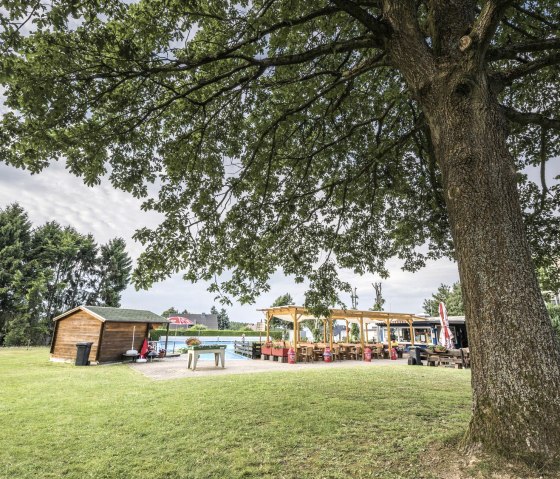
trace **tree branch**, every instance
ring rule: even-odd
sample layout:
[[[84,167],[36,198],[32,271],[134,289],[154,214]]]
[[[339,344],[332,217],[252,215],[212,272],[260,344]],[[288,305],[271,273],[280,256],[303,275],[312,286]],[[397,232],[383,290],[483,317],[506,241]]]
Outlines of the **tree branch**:
[[[399,68],[412,92],[416,94],[424,89],[431,80],[436,72],[434,57],[427,44],[423,33],[418,22],[417,4],[415,0],[385,0],[383,4],[383,14],[395,34],[390,36],[388,40],[389,58],[394,64],[398,64]]]
[[[547,135],[547,131],[545,127],[541,127],[540,148],[540,160],[541,162],[540,167],[541,191],[541,203],[540,201],[541,210],[544,209],[546,197],[548,193],[548,188],[546,184],[546,172],[547,152],[546,143]]]
[[[316,11],[315,11],[301,17],[290,19],[284,19],[259,32],[253,36],[237,43],[217,54],[205,57],[198,60],[200,64],[210,63],[215,60],[217,56],[224,57],[246,46],[256,42],[276,31],[285,28],[292,28],[297,25],[301,25],[321,16],[328,16],[341,10],[334,7],[327,7]]]
[[[502,106],[503,111],[508,120],[521,125],[537,124],[546,129],[551,129],[560,130],[560,119],[549,118],[540,113],[533,113],[521,112],[510,107]]]
[[[560,38],[549,38],[540,40],[522,43],[513,44],[498,48],[493,48],[488,50],[487,57],[488,60],[493,61],[504,59],[517,59],[517,55],[521,53],[527,53],[538,52],[553,49],[560,49]]]
[[[471,48],[474,43],[477,47],[478,57],[483,58],[500,21],[506,9],[509,7],[513,0],[488,0],[482,9],[469,35],[465,36],[461,38],[459,47],[461,51],[465,51]]]
[[[498,83],[503,87],[510,84],[514,81],[525,76],[533,73],[549,66],[560,64],[560,52],[556,52],[531,62],[523,64],[506,72],[501,72],[496,75]]]
[[[142,66],[138,69],[97,73],[85,76],[79,75],[75,79],[88,81],[99,79],[116,79],[124,76],[128,79],[161,73],[168,73],[187,72],[211,63],[229,60],[239,60],[246,61],[245,65],[236,66],[235,70],[252,67],[265,68],[299,64],[304,63],[325,55],[332,54],[351,52],[361,49],[371,48],[375,46],[375,39],[370,36],[364,36],[345,41],[322,45],[303,52],[266,58],[257,58],[243,54],[222,52],[212,57],[207,57],[193,61],[185,60],[178,60],[167,64],[151,66]]]
[[[556,23],[557,24],[553,23],[542,14],[539,12],[529,10],[519,5],[514,5],[514,8],[518,11],[543,23],[552,29],[559,30],[560,28],[560,24]]]
[[[346,0],[331,0],[339,9],[344,11],[355,19],[368,29],[376,38],[378,42],[378,47],[382,47],[386,38],[387,38],[390,33],[390,29],[388,25],[380,21],[366,10],[360,7],[359,5],[352,1]]]

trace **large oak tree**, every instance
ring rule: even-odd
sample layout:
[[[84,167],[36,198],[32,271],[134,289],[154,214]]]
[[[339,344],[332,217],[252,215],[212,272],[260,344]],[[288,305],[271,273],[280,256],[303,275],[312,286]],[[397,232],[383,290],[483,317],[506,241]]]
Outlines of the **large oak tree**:
[[[64,158],[70,171],[94,185],[106,172],[115,186],[147,198],[144,206],[165,213],[165,220],[156,231],[142,230],[136,235],[147,245],[135,277],[140,287],[184,269],[188,280],[211,279],[229,271],[231,278],[213,289],[249,302],[264,288],[277,267],[299,279],[310,278],[309,305],[324,306],[338,299],[336,290],[347,286],[337,278],[337,267],[352,268],[356,273],[383,272],[386,258],[399,255],[408,269],[420,268],[428,257],[454,256],[458,262],[473,359],[473,413],[466,443],[540,460],[559,454],[560,434],[560,349],[539,290],[533,260],[543,267],[557,259],[558,187],[547,184],[546,161],[558,154],[559,98],[557,86],[560,58],[558,1],[377,0],[238,0],[54,1],[47,7],[39,1],[4,1],[2,79],[7,96],[1,130],[1,160],[38,172],[50,162]],[[540,167],[541,184],[531,183],[523,172],[530,165]],[[159,187],[156,197],[150,197],[150,182]]]

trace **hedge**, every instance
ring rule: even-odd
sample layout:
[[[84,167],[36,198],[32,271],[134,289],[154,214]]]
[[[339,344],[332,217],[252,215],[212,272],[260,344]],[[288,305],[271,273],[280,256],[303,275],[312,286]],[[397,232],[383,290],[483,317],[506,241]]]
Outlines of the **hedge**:
[[[187,336],[191,337],[216,336],[220,337],[227,336],[236,336],[240,337],[244,334],[247,337],[259,337],[259,334],[264,339],[267,337],[265,332],[260,333],[256,331],[223,330],[198,330],[192,331],[187,329],[169,330],[169,339],[171,339],[175,336]],[[159,340],[159,338],[166,335],[166,329],[157,329],[150,332],[150,338],[153,340]],[[270,331],[270,337],[277,340],[282,339],[282,331]]]

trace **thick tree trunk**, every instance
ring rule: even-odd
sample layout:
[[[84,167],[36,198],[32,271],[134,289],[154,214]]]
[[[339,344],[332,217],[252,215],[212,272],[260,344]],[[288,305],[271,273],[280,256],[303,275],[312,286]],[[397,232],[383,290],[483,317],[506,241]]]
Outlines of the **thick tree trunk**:
[[[489,81],[484,60],[484,53],[500,10],[489,8],[485,17],[474,23],[476,2],[466,0],[438,1],[431,2],[433,48],[429,48],[418,25],[416,1],[383,1],[383,14],[392,31],[386,43],[390,59],[400,70],[411,92],[422,107],[429,127],[436,158],[442,171],[444,189],[463,292],[472,362],[473,414],[466,438],[466,444],[481,444],[485,449],[541,462],[558,458],[560,451],[560,345],[555,335],[541,295],[524,228],[516,184],[516,168],[507,147],[505,122]],[[460,45],[466,32],[471,32],[470,42],[461,50]]]
[[[434,82],[429,92],[420,99],[429,124],[436,155],[443,174],[443,182],[463,291],[472,361],[473,413],[466,440],[468,444],[482,444],[485,448],[531,460],[547,461],[560,453],[560,349],[541,295],[523,224],[516,182],[516,168],[507,147],[505,122],[483,72],[468,81],[451,71]]]

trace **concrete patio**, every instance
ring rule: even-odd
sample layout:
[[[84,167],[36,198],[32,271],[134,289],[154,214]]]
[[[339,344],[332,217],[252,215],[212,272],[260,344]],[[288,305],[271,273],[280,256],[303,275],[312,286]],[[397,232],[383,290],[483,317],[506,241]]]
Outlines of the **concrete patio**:
[[[154,380],[165,380],[192,377],[261,373],[280,371],[300,371],[321,368],[362,367],[375,367],[402,366],[407,364],[407,359],[390,360],[386,359],[380,360],[376,359],[369,362],[349,360],[326,363],[322,361],[316,362],[291,364],[261,360],[226,360],[225,369],[215,366],[213,360],[203,360],[198,363],[196,371],[187,368],[187,360],[186,355],[178,358],[171,358],[151,363],[129,363],[131,368]]]

